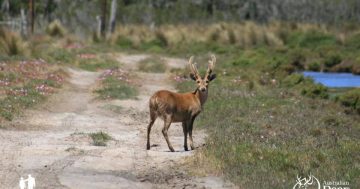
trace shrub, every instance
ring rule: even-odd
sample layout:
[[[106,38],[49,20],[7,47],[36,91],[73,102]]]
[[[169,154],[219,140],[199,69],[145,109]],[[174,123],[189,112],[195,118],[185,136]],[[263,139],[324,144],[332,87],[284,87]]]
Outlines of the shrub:
[[[320,98],[327,99],[329,96],[328,92],[328,88],[320,84],[309,84],[302,89],[301,94],[312,98]]]
[[[324,62],[324,65],[329,68],[330,68],[336,65],[341,63],[342,59],[342,57],[338,54],[332,54],[326,58]]]
[[[310,63],[308,66],[308,70],[313,71],[320,71],[321,67],[321,65],[317,62],[312,62],[314,63]]]
[[[125,49],[133,47],[134,45],[130,38],[128,38],[124,36],[118,36],[115,43],[117,43],[115,44],[122,48],[126,48]]]
[[[299,49],[296,49],[290,52],[290,59],[291,65],[293,65],[296,69],[301,70],[305,69],[304,68],[304,66],[306,59],[306,58],[304,54],[304,52]]]
[[[46,33],[51,36],[54,37],[64,37],[66,32],[65,28],[63,26],[59,20],[55,20],[49,24],[46,29]]]
[[[292,87],[300,83],[304,80],[304,76],[301,74],[292,74],[288,76],[283,80],[282,79],[281,85],[287,87]]]
[[[351,107],[351,108],[356,110],[359,114],[360,112],[360,89],[353,89],[349,91],[344,93],[345,94],[340,95],[338,99],[341,104],[347,107]]]

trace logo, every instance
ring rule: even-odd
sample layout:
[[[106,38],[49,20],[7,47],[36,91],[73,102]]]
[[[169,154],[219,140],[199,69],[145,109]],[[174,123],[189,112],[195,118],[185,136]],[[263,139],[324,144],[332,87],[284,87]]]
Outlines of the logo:
[[[293,188],[294,189],[321,189],[321,186],[319,180],[314,176],[310,174],[308,177],[304,177],[302,178],[298,176],[297,175],[296,183]]]
[[[27,179],[25,179],[22,177],[20,178],[19,183],[19,188],[22,189],[34,189],[35,187],[35,178],[33,177],[29,174]]]

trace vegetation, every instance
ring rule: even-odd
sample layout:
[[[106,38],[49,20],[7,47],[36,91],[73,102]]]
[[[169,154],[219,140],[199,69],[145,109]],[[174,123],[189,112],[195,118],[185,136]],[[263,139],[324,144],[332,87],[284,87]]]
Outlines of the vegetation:
[[[61,69],[40,60],[35,60],[33,61],[15,61],[3,63],[1,66],[2,71],[0,75],[0,123],[6,120],[11,121],[14,117],[16,115],[22,112],[24,108],[28,108],[38,104],[51,94],[55,92],[55,89],[61,87],[62,84],[66,75]]]
[[[93,141],[93,145],[98,146],[106,146],[106,143],[110,140],[112,140],[112,137],[108,134],[106,132],[100,131],[95,133],[90,133],[89,135]]]
[[[101,82],[101,86],[100,89],[95,90],[95,91],[101,99],[124,99],[133,98],[137,96],[138,95],[138,91],[132,84],[131,86],[131,81],[129,78],[129,74],[125,72],[120,69],[116,68],[117,69],[113,69],[107,70],[102,74],[100,78]]]
[[[359,167],[355,166],[359,160],[359,138],[357,137],[360,133],[359,116],[355,115],[348,115],[342,106],[334,101],[320,99],[326,97],[326,87],[315,84],[309,79],[297,74],[292,74],[284,78],[279,85],[269,82],[262,82],[267,78],[265,73],[256,73],[256,69],[248,67],[254,66],[258,69],[261,65],[233,64],[233,60],[226,57],[218,57],[222,61],[217,64],[216,70],[226,70],[222,72],[216,72],[219,76],[210,86],[209,97],[203,112],[195,122],[196,127],[204,128],[208,131],[207,146],[198,152],[193,160],[195,171],[203,172],[205,170],[207,174],[223,174],[240,187],[257,188],[291,188],[297,175],[307,176],[311,173],[321,179],[330,178],[336,180],[346,180],[353,186],[359,186]],[[352,107],[356,101],[357,89],[344,97],[340,100]],[[193,89],[194,85],[193,81],[187,81],[178,83],[178,88],[182,91],[188,91]],[[305,96],[301,95],[301,90],[306,90]]]
[[[348,1],[328,0],[321,1],[273,0],[267,2],[261,1],[168,1],[160,3],[156,1],[119,1],[118,16],[122,22],[115,32],[105,38],[91,28],[97,28],[93,18],[101,12],[97,7],[102,1],[93,1],[85,4],[77,1],[64,0],[38,3],[36,9],[39,15],[45,15],[51,24],[41,22],[39,25],[47,26],[46,34],[30,36],[25,40],[18,34],[0,29],[0,90],[0,120],[10,120],[23,109],[35,105],[60,86],[64,74],[57,70],[57,65],[75,66],[90,71],[105,70],[99,79],[101,86],[94,92],[102,99],[125,99],[137,97],[138,91],[129,74],[118,68],[118,63],[108,54],[120,51],[150,53],[155,55],[139,64],[139,70],[149,72],[165,72],[167,67],[155,54],[166,54],[183,57],[191,55],[200,55],[199,59],[204,60],[202,56],[210,52],[216,54],[219,62],[216,66],[217,79],[211,83],[208,102],[205,104],[204,111],[196,121],[195,125],[208,131],[207,145],[198,151],[193,162],[196,171],[204,171],[211,174],[223,174],[241,188],[291,188],[297,175],[306,176],[310,173],[321,179],[348,181],[353,189],[360,184],[359,157],[360,135],[360,96],[359,89],[342,89],[336,92],[297,73],[303,70],[337,72],[350,72],[360,75],[360,29],[358,25],[360,5],[358,1]],[[187,75],[181,70],[171,70],[180,75],[177,80],[180,91],[192,91],[195,84],[186,80]],[[102,131],[89,134],[95,145],[104,146],[112,137]],[[0,18],[17,13],[24,3],[16,0],[11,1],[12,9],[7,11],[1,11]],[[84,29],[93,34],[87,42],[86,32],[79,32],[84,39],[80,40],[70,34]],[[53,21],[54,14],[60,20],[68,20],[62,24],[58,21]],[[114,112],[121,112],[121,107],[109,107]],[[30,62],[31,66],[18,70],[22,66],[26,66]],[[37,64],[36,60],[46,63]],[[76,13],[83,9],[82,14]]]
[[[154,57],[147,58],[143,60],[138,63],[138,69],[141,71],[145,72],[162,73],[166,71],[166,66],[164,62],[161,58],[152,56]]]

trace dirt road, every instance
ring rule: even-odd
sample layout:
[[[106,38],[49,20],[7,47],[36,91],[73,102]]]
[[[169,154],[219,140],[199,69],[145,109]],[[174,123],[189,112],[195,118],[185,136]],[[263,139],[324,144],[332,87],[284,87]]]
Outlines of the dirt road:
[[[166,73],[159,74],[138,72],[136,63],[148,56],[146,55],[117,55],[118,61],[122,63],[122,67],[131,72],[135,72],[141,82],[139,97],[135,100],[118,100],[104,101],[96,100],[93,91],[100,73],[96,72],[88,72],[69,68],[70,77],[69,81],[59,93],[51,97],[47,103],[32,110],[28,110],[25,114],[13,121],[13,129],[0,129],[0,189],[17,188],[20,177],[27,178],[28,173],[36,178],[36,189],[41,188],[55,189],[60,188],[88,189],[151,188],[233,188],[230,184],[217,177],[197,177],[189,175],[187,171],[179,166],[184,161],[185,157],[193,155],[194,151],[184,152],[183,147],[183,136],[181,127],[178,123],[171,126],[169,135],[173,145],[177,152],[170,153],[161,133],[162,123],[159,119],[153,128],[151,139],[153,146],[150,151],[145,150],[146,144],[146,127],[148,120],[148,99],[151,94],[160,89],[175,90],[168,78]],[[88,133],[96,132],[105,131],[114,138],[106,147],[93,146]],[[196,130],[194,134],[195,146],[203,146],[205,135],[203,131]],[[186,61],[178,59],[165,59],[169,67],[182,67],[186,65]],[[117,111],[113,110],[115,106]]]

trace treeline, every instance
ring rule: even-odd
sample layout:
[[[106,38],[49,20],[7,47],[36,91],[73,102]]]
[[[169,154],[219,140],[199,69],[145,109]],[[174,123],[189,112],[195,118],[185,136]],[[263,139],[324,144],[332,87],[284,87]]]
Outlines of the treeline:
[[[120,23],[141,23],[150,24],[204,22],[227,21],[237,21],[250,20],[260,22],[267,22],[273,20],[332,24],[340,24],[344,22],[360,22],[360,0],[118,0],[117,13],[117,18]],[[34,0],[37,18],[43,18],[48,21],[58,18],[64,19],[69,18],[75,22],[87,23],[87,20],[94,20],[97,14],[101,11],[102,4],[107,4],[109,13],[110,11],[111,0]],[[7,16],[14,16],[19,15],[21,8],[27,9],[28,0],[0,0],[1,9],[0,14],[0,20]]]

